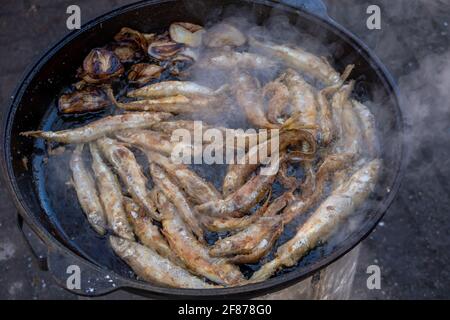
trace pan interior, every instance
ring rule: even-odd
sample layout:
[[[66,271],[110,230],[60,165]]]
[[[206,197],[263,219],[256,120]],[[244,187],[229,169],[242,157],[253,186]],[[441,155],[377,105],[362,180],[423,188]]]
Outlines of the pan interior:
[[[320,34],[323,41],[334,47],[334,65],[340,72],[349,62],[357,65],[351,77],[356,80],[356,93],[358,100],[374,102],[369,105],[377,120],[378,133],[382,148],[383,168],[376,191],[359,214],[360,220],[357,225],[348,225],[338,234],[334,246],[323,245],[311,251],[297,266],[280,272],[301,272],[303,267],[317,264],[338,249],[349,245],[348,238],[372,227],[381,216],[395,181],[401,162],[399,150],[401,151],[399,113],[396,98],[379,69],[348,39],[306,14],[298,14],[261,3],[236,1],[156,1],[130,8],[88,29],[60,48],[49,53],[49,60],[33,74],[26,86],[12,118],[9,156],[20,197],[29,207],[34,218],[59,241],[69,249],[100,266],[128,277],[133,277],[128,266],[116,257],[108,245],[105,237],[99,237],[89,226],[78,204],[75,193],[66,183],[70,181],[70,171],[68,167],[70,152],[56,156],[57,162],[47,155],[47,146],[44,142],[20,137],[19,132],[41,128],[45,130],[58,130],[83,124],[105,114],[96,114],[89,118],[62,118],[58,115],[55,102],[62,89],[75,82],[76,71],[91,48],[101,46],[124,26],[147,32],[153,32],[165,29],[174,21],[187,21],[202,24],[221,19],[234,6],[246,7],[256,21],[261,24],[272,15],[284,12],[295,26],[310,35]],[[244,266],[246,272],[259,267],[259,265]]]

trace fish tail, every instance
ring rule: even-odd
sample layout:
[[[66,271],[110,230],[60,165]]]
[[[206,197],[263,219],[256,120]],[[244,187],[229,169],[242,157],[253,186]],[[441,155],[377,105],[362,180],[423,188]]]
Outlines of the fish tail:
[[[223,85],[216,90],[214,91],[214,95],[221,95],[226,93],[230,90],[230,86],[228,84],[224,84],[226,85]]]
[[[347,65],[344,71],[341,76],[341,81],[344,82],[345,82],[350,75],[353,70],[355,66],[354,64],[350,64],[348,65]]]
[[[119,108],[127,110],[130,109],[126,107],[125,104],[118,102],[114,95],[113,89],[109,87],[105,89],[107,96],[113,105]]]
[[[43,136],[44,132],[45,131],[39,130],[35,130],[37,131],[31,131],[21,132],[20,135],[22,136],[29,137],[33,137],[38,138]]]

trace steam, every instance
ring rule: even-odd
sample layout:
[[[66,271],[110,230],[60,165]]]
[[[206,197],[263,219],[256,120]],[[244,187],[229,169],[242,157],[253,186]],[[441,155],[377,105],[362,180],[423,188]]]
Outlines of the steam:
[[[334,44],[325,44],[320,34],[312,36],[298,28],[285,14],[273,13],[262,25],[258,25],[252,11],[231,7],[225,9],[224,18],[219,20],[213,14],[209,20],[215,22],[206,22],[205,29],[208,30],[219,22],[232,25],[242,32],[246,38],[252,37],[260,41],[299,47],[320,57],[329,58],[333,56]],[[204,47],[200,48],[198,53],[199,57],[198,63],[189,69],[189,80],[214,88],[218,88],[225,84],[229,84],[231,93],[235,88],[234,84],[237,73],[244,72],[243,68],[230,68],[225,70],[204,68],[200,64],[208,57],[224,54],[230,51],[247,52],[258,54],[272,62],[279,61],[279,59],[267,52],[262,53],[260,48],[254,47],[248,40],[245,45],[235,48],[226,46],[221,48],[213,49]],[[225,107],[218,114],[201,112],[193,114],[192,118],[202,119],[209,123],[231,128],[246,128],[251,127],[246,121],[244,112],[234,99],[228,99]],[[251,75],[258,80],[260,90],[267,83],[276,79],[288,68],[281,63],[274,67],[268,67],[250,71]],[[306,74],[302,74],[306,80],[319,89],[324,85]]]
[[[378,1],[381,8],[382,30],[367,30],[364,19],[366,9],[368,4],[364,1],[355,3],[351,0],[351,5],[347,5],[348,0],[344,0],[342,5],[329,5],[329,15],[360,37],[369,47],[373,49],[397,80],[403,103],[403,115],[407,126],[405,136],[409,151],[407,159],[408,164],[418,161],[423,162],[424,168],[435,165],[431,159],[426,159],[426,154],[431,155],[430,149],[432,145],[449,140],[450,134],[450,89],[450,51],[449,46],[450,42],[449,23],[450,12],[448,2],[444,0],[429,1],[421,0],[397,1]],[[354,17],[363,17],[358,19]]]
[[[396,78],[403,103],[402,107],[404,119],[406,123],[405,142],[409,150],[405,160],[407,164],[416,163],[420,171],[413,173],[425,178],[435,164],[433,155],[436,144],[443,145],[450,141],[450,61],[448,19],[450,12],[444,12],[448,5],[443,1],[425,1],[421,0],[403,1],[381,1],[382,17],[382,30],[368,30],[365,23],[367,3],[353,3],[346,5],[344,0],[342,4],[330,6],[330,15],[360,37],[380,58]],[[325,45],[321,34],[316,34],[314,38],[303,33],[283,15],[273,15],[261,26],[257,26],[251,12],[229,9],[228,13],[231,17],[224,20],[245,31],[266,41],[274,41],[278,43],[297,45],[308,51],[327,57],[333,56],[333,44]],[[331,239],[332,244],[340,243],[364,222],[361,215],[355,215],[348,223],[345,228]],[[423,33],[405,32],[407,23],[417,24],[417,29],[428,30],[437,30],[438,36],[424,38]],[[261,79],[274,79],[280,70],[264,70],[261,75]],[[195,73],[193,77],[206,82],[210,81],[200,73]],[[232,127],[236,114],[233,114],[229,123],[227,116],[225,123]],[[376,103],[368,101],[367,103],[373,111],[377,107]],[[448,167],[450,161],[447,157],[447,162],[438,165]],[[249,52],[258,51],[250,47]],[[434,19],[430,19],[430,14],[434,14]],[[397,139],[397,132],[392,132]],[[436,27],[436,20],[440,25]]]
[[[417,70],[406,76],[400,78],[399,84],[405,103],[404,113],[406,121],[408,125],[407,130],[406,141],[410,149],[409,156],[409,161],[425,160],[423,157],[425,153],[432,157],[432,146],[439,143],[440,138],[444,142],[450,140],[450,109],[449,105],[450,97],[450,51],[441,55],[435,54],[426,57],[420,62]],[[427,167],[437,165],[432,161],[426,161],[423,166]]]
[[[381,7],[382,29],[373,31],[367,30],[364,19],[366,6],[374,2],[342,0],[339,4],[329,1],[329,14],[336,20],[361,38],[378,56],[397,80],[403,103],[402,107],[403,115],[406,125],[405,140],[408,150],[406,157],[406,170],[398,202],[379,226],[387,230],[374,238],[378,242],[383,242],[383,251],[390,252],[391,256],[400,253],[409,246],[410,236],[418,234],[417,241],[422,242],[422,237],[437,236],[445,234],[444,216],[450,203],[448,197],[449,189],[448,176],[450,141],[450,9],[448,0],[428,1],[424,0],[376,1]],[[368,297],[408,296],[413,297],[418,294],[410,292],[405,295],[399,291],[410,278],[406,277],[395,277],[401,283],[396,290],[386,284],[382,292],[383,296],[371,293]],[[364,246],[364,262],[369,263],[384,264],[389,255],[372,252],[373,242]],[[390,265],[383,265],[388,269],[402,268],[405,261],[396,258],[388,260]],[[414,256],[423,249],[423,245],[417,245],[411,257],[409,269],[414,270]],[[432,284],[429,291],[421,292],[422,296],[435,297],[437,290]],[[438,253],[443,252],[445,245],[429,244]],[[359,272],[364,275],[366,263]],[[424,273],[423,280],[430,276]],[[362,292],[364,297],[366,291],[364,286]],[[424,224],[428,227],[420,227],[419,224]],[[407,222],[411,217],[413,222]],[[412,290],[417,292],[417,286]]]

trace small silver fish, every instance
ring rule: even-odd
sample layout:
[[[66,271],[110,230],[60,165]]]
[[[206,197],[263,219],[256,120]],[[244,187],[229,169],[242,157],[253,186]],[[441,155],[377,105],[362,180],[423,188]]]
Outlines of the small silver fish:
[[[118,174],[133,198],[140,206],[144,208],[149,215],[155,220],[159,220],[160,216],[157,212],[154,205],[151,200],[149,195],[149,191],[147,188],[147,179],[143,173],[141,168],[132,152],[122,144],[115,140],[108,138],[103,138],[98,140],[97,139],[97,144],[102,153]]]
[[[93,141],[111,133],[121,130],[132,128],[148,128],[156,123],[167,119],[171,117],[171,113],[135,112],[137,113],[132,113],[110,116],[92,122],[82,127],[74,129],[69,129],[55,132],[49,131],[35,131],[21,132],[20,135],[25,136],[29,136],[64,143],[85,143]]]
[[[277,270],[284,266],[289,267],[295,265],[309,250],[313,248],[320,242],[325,242],[339,226],[343,220],[352,214],[365,200],[374,188],[381,165],[381,159],[375,159],[364,166],[352,175],[349,181],[336,189],[316,210],[303,225],[301,225],[294,237],[283,245],[279,247],[276,254],[276,258],[265,264],[256,272],[253,275],[249,282],[258,282],[266,280]]]
[[[144,280],[158,284],[171,287],[203,289],[208,288],[213,288],[214,286],[206,283],[199,278],[191,274],[184,269],[174,264],[169,260],[159,255],[151,249],[132,241],[112,236],[109,239],[112,248],[117,255],[126,262],[137,275]]]
[[[105,234],[105,228],[107,225],[107,219],[100,201],[93,177],[91,175],[86,168],[82,154],[84,145],[77,145],[72,155],[70,162],[70,167],[72,172],[73,184],[80,204],[91,226],[101,235]]]
[[[109,226],[116,235],[129,240],[134,241],[134,235],[130,226],[127,220],[123,205],[121,188],[116,177],[103,160],[97,147],[94,143],[90,143],[90,149],[93,161],[92,162],[92,168],[95,175],[100,196],[100,197]]]

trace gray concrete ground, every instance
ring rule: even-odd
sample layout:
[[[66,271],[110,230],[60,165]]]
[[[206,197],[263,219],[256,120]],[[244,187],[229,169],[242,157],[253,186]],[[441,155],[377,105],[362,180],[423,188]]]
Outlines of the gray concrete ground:
[[[376,52],[398,80],[403,93],[408,99],[404,109],[410,128],[408,141],[411,151],[404,181],[397,198],[376,230],[363,243],[352,295],[353,299],[385,299],[450,298],[450,180],[450,65],[449,42],[450,0],[406,0],[384,1],[326,0],[330,15],[359,36]],[[76,1],[58,0],[29,0],[15,1],[2,1],[0,13],[0,106],[4,111],[7,107],[13,90],[27,66],[49,46],[68,32],[65,27],[66,9],[69,4],[77,4],[81,7],[83,22],[131,1],[119,0]],[[38,270],[16,226],[15,208],[1,183],[0,197],[0,299],[78,299],[54,283],[49,274]],[[382,30],[369,31],[366,27],[366,9],[369,4],[379,4],[382,10]],[[373,264],[380,265],[382,277],[381,290],[368,290],[366,286],[366,267]],[[127,293],[117,292],[105,298],[138,298]]]

